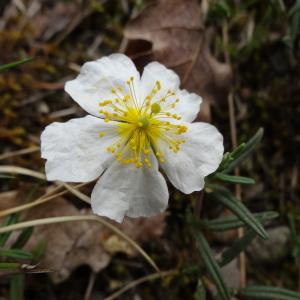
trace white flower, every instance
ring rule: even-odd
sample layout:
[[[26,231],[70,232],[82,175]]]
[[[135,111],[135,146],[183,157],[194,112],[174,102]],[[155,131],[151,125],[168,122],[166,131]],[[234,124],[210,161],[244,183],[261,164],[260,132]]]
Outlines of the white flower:
[[[196,117],[200,108],[201,99],[198,95],[179,89],[179,77],[172,71],[157,62],[147,64],[141,77],[134,64],[126,55],[114,54],[95,61],[84,64],[78,77],[66,83],[65,90],[90,115],[63,123],[55,122],[46,127],[41,137],[42,157],[46,159],[46,173],[48,180],[57,180],[71,182],[87,182],[95,179],[102,175],[95,186],[91,196],[91,202],[94,213],[121,222],[125,215],[130,217],[151,216],[166,210],[169,195],[166,182],[159,170],[159,166],[176,188],[185,193],[201,190],[204,186],[204,177],[216,170],[223,157],[223,137],[214,126],[204,123],[191,123]]]

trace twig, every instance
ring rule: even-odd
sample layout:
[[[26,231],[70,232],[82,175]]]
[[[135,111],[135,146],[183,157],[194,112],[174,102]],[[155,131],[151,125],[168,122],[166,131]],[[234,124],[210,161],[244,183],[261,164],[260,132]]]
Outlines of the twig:
[[[14,151],[2,154],[1,156],[0,154],[0,160],[2,160],[16,156],[24,155],[27,154],[39,151],[40,148],[36,146],[37,147],[32,147],[24,149]]]
[[[176,274],[180,273],[176,270],[171,270],[169,271],[161,272],[148,275],[131,282],[119,290],[108,297],[107,297],[103,300],[113,300],[117,298],[123,294],[127,291],[145,282],[154,280],[155,279],[172,276],[178,275]]]
[[[156,264],[144,250],[133,240],[114,225],[105,220],[101,217],[92,215],[88,216],[73,216],[59,217],[40,219],[24,222],[0,228],[0,232],[6,232],[19,229],[28,227],[33,226],[63,222],[73,221],[88,220],[93,220],[99,222],[114,232],[119,236],[125,240],[139,252],[149,263],[156,271],[160,272],[160,270]],[[14,166],[0,166],[0,172],[9,173],[13,173],[31,176],[37,178],[41,179],[46,180],[45,174],[28,169]],[[80,199],[86,202],[90,202],[90,198],[86,199],[86,195],[80,193],[72,188],[67,184],[64,184],[68,189],[68,190]],[[45,199],[40,199],[40,202],[45,202]],[[25,209],[29,207],[31,203],[27,204]],[[57,182],[58,186],[62,183]],[[20,209],[23,210],[24,206]]]
[[[10,173],[12,174],[17,173],[15,174],[25,175],[37,178],[37,179],[46,180],[46,178],[45,174],[39,172],[24,168],[16,166],[4,165],[6,166],[0,166],[0,173]]]
[[[95,283],[96,277],[96,276],[95,272],[91,271],[88,284],[85,292],[84,299],[85,300],[90,300],[91,298],[91,294]]]
[[[50,193],[46,194],[39,198],[29,203],[28,203],[18,206],[4,210],[0,211],[0,218],[1,218],[8,215],[26,210],[52,200],[69,192],[69,190],[65,190],[57,193],[54,193],[64,187],[61,185],[59,185],[53,189]],[[79,184],[73,187],[73,189],[77,189],[89,183],[82,183],[84,184]]]
[[[232,90],[228,96],[229,116],[230,122],[231,140],[233,149],[237,148],[237,136],[236,123],[234,103],[234,98]],[[240,287],[243,288],[246,286],[246,260],[245,253],[241,252],[239,257],[240,275]],[[226,21],[225,21],[222,28],[223,38],[223,42],[227,47],[228,43],[228,25]],[[237,199],[241,201],[241,193],[242,195],[241,185],[237,184],[235,186],[235,195]],[[229,64],[231,63],[229,54],[225,49],[224,54],[226,63]],[[238,228],[238,237],[240,238],[244,236],[244,228]],[[239,168],[235,168],[234,172],[235,176],[239,176],[240,174]]]

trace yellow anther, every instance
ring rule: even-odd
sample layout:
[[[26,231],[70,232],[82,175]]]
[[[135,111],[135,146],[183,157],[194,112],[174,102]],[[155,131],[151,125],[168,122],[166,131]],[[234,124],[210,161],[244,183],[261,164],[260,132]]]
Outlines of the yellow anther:
[[[156,87],[159,91],[161,89],[161,85],[160,81],[156,81]]]
[[[158,93],[162,88],[160,80],[156,80],[152,89],[148,95],[140,102],[137,97],[134,85],[134,77],[130,76],[126,83],[128,86],[128,94],[122,93],[124,86],[120,85],[111,88],[111,92],[115,95],[112,99],[105,100],[98,103],[100,107],[107,107],[107,109],[100,109],[99,111],[102,115],[105,122],[114,121],[118,121],[118,128],[115,132],[119,137],[115,143],[107,147],[107,151],[114,154],[115,159],[122,164],[132,164],[139,168],[152,166],[151,160],[149,155],[153,151],[152,144],[156,149],[154,152],[157,158],[161,163],[165,161],[165,157],[168,153],[164,153],[159,149],[160,141],[167,144],[166,151],[171,151],[177,153],[185,140],[180,137],[181,134],[187,131],[187,127],[183,125],[174,124],[174,120],[181,120],[180,116],[167,110],[171,108],[175,108],[180,99],[175,99],[164,107],[163,102],[169,102],[169,98],[176,94],[171,89],[163,96],[158,97]],[[99,132],[99,137],[104,137],[107,132]]]

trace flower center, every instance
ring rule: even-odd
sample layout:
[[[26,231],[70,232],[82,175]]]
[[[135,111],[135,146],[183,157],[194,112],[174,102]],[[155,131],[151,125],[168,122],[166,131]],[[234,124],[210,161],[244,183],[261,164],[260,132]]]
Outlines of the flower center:
[[[158,96],[161,86],[160,82],[156,81],[154,87],[141,103],[137,98],[134,85],[134,78],[130,77],[126,84],[126,88],[120,87],[111,89],[113,98],[99,103],[99,106],[103,108],[99,111],[105,122],[118,121],[118,127],[117,132],[118,138],[117,142],[108,147],[107,151],[113,153],[119,162],[125,164],[135,164],[137,168],[145,166],[151,167],[151,160],[149,156],[151,153],[151,148],[159,161],[163,163],[165,159],[165,154],[161,149],[162,145],[166,144],[169,150],[177,153],[185,140],[179,136],[187,131],[187,127],[177,123],[182,118],[176,114],[171,112],[180,100],[176,98],[175,93],[169,90],[162,96]],[[99,138],[105,136],[107,132],[99,132]]]

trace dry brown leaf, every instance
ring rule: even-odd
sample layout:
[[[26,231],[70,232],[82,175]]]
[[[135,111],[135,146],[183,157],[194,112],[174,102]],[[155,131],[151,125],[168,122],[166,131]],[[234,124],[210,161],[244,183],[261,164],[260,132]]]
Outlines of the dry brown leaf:
[[[209,47],[210,42],[209,31],[205,29],[203,25],[201,9],[197,0],[161,0],[156,3],[149,6],[143,11],[126,26],[124,34],[126,38],[133,41],[134,45],[129,43],[128,54],[135,58],[137,63],[141,62],[144,64],[152,60],[156,60],[164,64],[175,71],[180,75],[182,81],[183,87],[202,96],[204,100],[201,110],[202,119],[209,120],[209,104],[213,103],[215,104],[227,98],[227,95],[232,78],[232,71],[230,66],[224,63],[219,62],[211,53]],[[149,52],[146,44],[135,40],[145,40],[153,44]],[[138,49],[136,52],[136,45],[138,45]]]
[[[41,262],[41,266],[55,271],[50,275],[55,283],[59,283],[67,279],[74,269],[82,265],[89,265],[93,271],[97,273],[106,267],[115,253],[122,252],[132,257],[140,254],[134,248],[102,224],[88,221],[79,222],[59,223],[52,225],[35,226],[34,231],[25,248],[30,251],[34,249],[40,242],[44,241],[47,243],[45,253]],[[116,226],[140,245],[146,243],[163,234],[165,227],[165,221],[166,213],[149,218],[125,219],[122,225],[114,222],[115,227]],[[91,214],[91,209],[78,209],[71,203],[62,197],[59,197],[22,213],[20,221],[24,221],[51,217],[77,215],[87,214]],[[24,204],[24,197],[30,189],[27,185],[20,192],[14,191],[0,193],[0,210],[3,210]],[[14,232],[7,244],[12,244],[16,239],[18,234]]]
[[[104,268],[109,264],[111,257],[102,247],[100,239],[100,233],[103,229],[102,224],[96,224],[91,222],[83,221],[84,222],[57,223],[59,224],[34,227],[34,232],[25,248],[32,251],[40,241],[46,241],[47,243],[45,254],[42,260],[42,265],[55,271],[51,275],[54,282],[58,283],[68,278],[72,271],[79,266],[84,265],[89,265],[94,272],[98,272]],[[50,217],[69,215],[78,215],[82,213],[74,206],[63,198],[58,198],[35,208],[26,213],[25,219],[28,220]]]
[[[42,241],[47,241],[46,250],[41,262],[41,266],[56,271],[50,274],[55,284],[59,283],[67,279],[73,270],[82,265],[89,265],[92,269],[96,273],[105,268],[109,263],[111,259],[111,255],[118,252],[122,252],[130,256],[134,256],[138,254],[130,245],[101,224],[87,221],[80,222],[60,223],[53,225],[36,226],[34,231],[25,248],[30,251],[34,249]],[[149,218],[128,219],[118,226],[123,232],[132,238],[139,244],[149,241],[163,233],[165,226],[165,214]],[[91,209],[78,209],[68,201],[61,197],[26,211],[22,216],[22,221],[29,220],[68,215],[74,215],[91,214]],[[10,201],[16,206],[22,203],[21,197],[17,197],[17,193],[13,191],[8,194],[2,194],[2,210],[10,206]],[[17,235],[13,235],[14,241]]]

